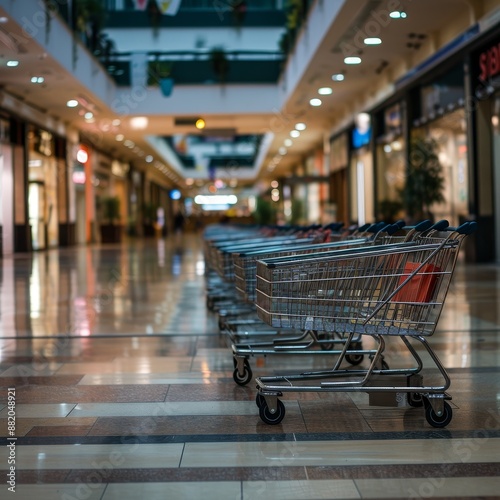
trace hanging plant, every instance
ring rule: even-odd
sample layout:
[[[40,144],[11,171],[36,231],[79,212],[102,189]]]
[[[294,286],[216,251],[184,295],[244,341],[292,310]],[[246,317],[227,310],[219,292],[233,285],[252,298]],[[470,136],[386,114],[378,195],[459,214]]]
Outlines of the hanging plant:
[[[162,12],[159,7],[156,0],[149,0],[146,9],[147,10],[151,25],[153,29],[153,35],[155,38],[158,36],[158,32],[161,22]]]
[[[247,4],[245,0],[239,0],[233,5],[232,10],[232,14],[234,22],[238,28],[239,27],[243,24],[243,23],[245,19],[247,11]]]

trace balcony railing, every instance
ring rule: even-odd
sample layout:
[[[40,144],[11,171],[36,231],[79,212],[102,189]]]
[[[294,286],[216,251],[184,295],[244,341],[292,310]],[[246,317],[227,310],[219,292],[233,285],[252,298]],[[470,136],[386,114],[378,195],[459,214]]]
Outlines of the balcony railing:
[[[199,51],[172,51],[170,52],[150,52],[144,55],[144,62],[147,67],[147,80],[144,85],[157,85],[162,78],[173,78],[175,85],[190,84],[202,84],[239,83],[254,84],[277,83],[283,65],[284,57],[282,53],[277,51],[225,51],[225,72],[217,71],[211,53]],[[126,53],[114,54],[102,59],[101,62],[119,86],[132,86],[131,75],[131,63],[132,53]]]

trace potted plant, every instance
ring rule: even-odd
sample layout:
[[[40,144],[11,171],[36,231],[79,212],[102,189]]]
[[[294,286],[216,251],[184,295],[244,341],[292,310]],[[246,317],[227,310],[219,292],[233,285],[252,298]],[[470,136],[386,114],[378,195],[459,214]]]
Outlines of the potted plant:
[[[143,213],[143,237],[151,237],[155,236],[155,225],[157,218],[157,207],[151,203],[147,203],[143,205],[142,215]]]
[[[221,83],[225,82],[229,68],[229,62],[225,50],[221,47],[214,47],[210,53],[210,61],[212,69],[217,78]]]
[[[174,81],[171,76],[172,68],[172,62],[156,60],[148,63],[148,78],[147,82],[148,86],[152,86],[159,85],[162,93],[165,97],[169,97],[171,94],[173,89]]]
[[[103,223],[100,225],[101,237],[101,243],[117,243],[121,241],[121,236],[122,228],[120,222],[120,199],[116,196],[109,196],[111,197],[106,197],[101,200],[101,211],[103,219]]]
[[[405,184],[401,192],[403,204],[409,217],[416,221],[422,220],[428,218],[432,220],[432,215],[429,208],[435,203],[441,203],[445,201],[443,193],[444,187],[443,167],[440,163],[437,153],[437,145],[436,141],[430,138],[426,138],[418,137],[412,141],[410,148],[407,170],[407,176]]]

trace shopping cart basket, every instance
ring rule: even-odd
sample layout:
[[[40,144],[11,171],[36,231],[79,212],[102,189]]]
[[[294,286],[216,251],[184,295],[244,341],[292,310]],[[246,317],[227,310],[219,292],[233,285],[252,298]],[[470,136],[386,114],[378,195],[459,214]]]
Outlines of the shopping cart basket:
[[[248,252],[235,255],[235,276],[237,289],[248,301],[255,302],[256,266],[257,260],[273,258],[273,262],[288,261],[292,258],[299,259],[306,255],[310,258],[318,257],[322,258],[338,254],[339,250],[344,250],[372,246],[376,244],[403,243],[419,236],[425,231],[444,229],[448,226],[448,221],[440,221],[434,225],[428,219],[412,227],[404,226],[404,220],[391,225],[378,224],[367,229],[374,232],[368,237],[316,245],[309,245],[293,249],[273,249]],[[345,343],[347,337],[337,332],[327,332],[313,328],[298,330],[297,336],[275,335],[271,340],[255,339],[245,331],[243,335],[235,333],[226,328],[226,332],[233,342],[231,346],[235,369],[232,377],[238,385],[245,385],[249,383],[253,375],[249,360],[250,357],[276,355],[338,355],[342,350],[333,350],[336,345]],[[360,333],[350,342],[350,347],[344,358],[352,366],[360,364],[366,355],[374,356],[375,350],[362,348]],[[389,368],[382,355],[379,364],[385,368]],[[280,329],[287,329],[290,325],[280,325]],[[259,337],[258,332],[254,337]]]
[[[272,326],[337,332],[348,337],[332,370],[277,376],[257,377],[257,402],[261,419],[268,424],[278,424],[284,418],[285,408],[279,397],[286,392],[374,392],[407,393],[410,406],[424,405],[426,418],[429,424],[435,427],[445,427],[452,419],[451,406],[446,402],[452,398],[446,391],[450,385],[450,378],[426,339],[434,333],[452,277],[461,243],[465,237],[475,231],[476,223],[468,222],[459,227],[423,235],[411,242],[338,252],[335,256],[312,257],[304,256],[300,259],[271,259],[257,262],[257,309],[259,317]],[[378,346],[367,370],[341,370],[340,366],[356,334],[372,337]],[[416,362],[416,367],[400,369],[379,369],[379,359],[385,348],[385,338],[401,340]],[[421,374],[422,362],[410,340],[422,345],[443,378],[442,385],[423,386]],[[406,376],[406,384],[380,384],[380,379],[389,381],[391,375]],[[322,380],[314,385],[310,380]]]

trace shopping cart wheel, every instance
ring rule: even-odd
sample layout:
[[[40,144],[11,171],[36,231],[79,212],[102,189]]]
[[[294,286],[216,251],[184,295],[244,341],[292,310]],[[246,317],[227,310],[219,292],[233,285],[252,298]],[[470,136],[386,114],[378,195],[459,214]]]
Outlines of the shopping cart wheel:
[[[407,395],[407,399],[409,406],[414,407],[422,407],[424,404],[423,397],[420,393],[410,392]]]
[[[285,407],[281,400],[277,399],[277,411],[273,414],[271,413],[267,404],[263,397],[264,401],[259,408],[259,414],[262,421],[267,424],[272,425],[276,425],[280,423],[283,419],[285,415]]]
[[[251,380],[253,376],[252,370],[251,369],[247,360],[245,360],[245,362],[243,370],[243,374],[241,376],[237,368],[234,370],[233,374],[233,378],[237,385],[244,386],[248,384]]]
[[[259,392],[256,396],[256,405],[260,408],[264,403],[265,405],[265,400],[264,396],[262,396]]]
[[[438,428],[442,428],[447,426],[451,422],[452,418],[452,408],[445,400],[442,415],[438,416],[435,412],[430,403],[426,404],[425,414],[427,422],[432,426]]]
[[[363,361],[364,357],[365,356],[361,354],[357,354],[349,355],[351,354],[346,354],[345,357],[346,361],[352,365],[354,366],[358,365]]]

